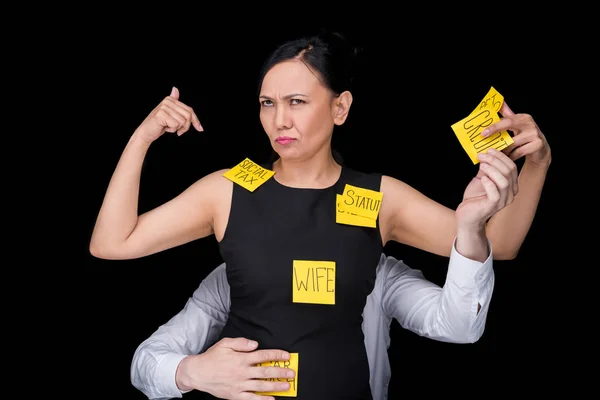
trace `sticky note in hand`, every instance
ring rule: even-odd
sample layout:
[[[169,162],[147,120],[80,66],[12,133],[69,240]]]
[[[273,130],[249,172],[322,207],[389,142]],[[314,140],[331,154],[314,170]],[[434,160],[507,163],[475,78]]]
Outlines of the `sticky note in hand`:
[[[480,133],[486,128],[500,120],[498,113],[502,105],[504,100],[503,96],[492,87],[476,108],[472,111],[470,115],[451,126],[462,146],[474,164],[479,162],[477,157],[478,153],[485,153],[490,148],[494,148],[499,151],[511,145],[514,141],[507,131],[497,132],[487,137],[480,136]]]

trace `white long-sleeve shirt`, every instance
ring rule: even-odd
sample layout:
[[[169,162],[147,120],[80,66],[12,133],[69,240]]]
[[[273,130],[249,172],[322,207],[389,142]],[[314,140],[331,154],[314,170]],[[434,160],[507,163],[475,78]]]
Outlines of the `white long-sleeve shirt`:
[[[377,269],[375,285],[367,300],[363,315],[363,332],[370,369],[370,384],[374,400],[387,399],[391,370],[387,351],[390,344],[390,328],[393,317],[404,328],[421,336],[450,343],[474,343],[483,335],[494,284],[493,259],[492,252],[484,263],[464,258],[453,246],[445,284],[441,287],[425,279],[420,270],[410,268],[400,260],[382,254]],[[130,370],[132,384],[150,399],[163,399],[180,398],[183,394],[176,385],[175,378],[177,366],[184,357],[201,353],[215,343],[227,320],[230,303],[230,296],[224,262],[214,270],[204,279],[180,312],[159,328],[148,338],[139,345],[134,354]],[[478,304],[482,307],[477,313]]]

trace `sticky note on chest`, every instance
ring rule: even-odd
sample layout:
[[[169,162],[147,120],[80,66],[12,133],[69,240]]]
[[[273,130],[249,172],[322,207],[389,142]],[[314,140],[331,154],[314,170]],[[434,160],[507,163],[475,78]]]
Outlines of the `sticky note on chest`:
[[[500,151],[510,145],[514,142],[512,138],[507,131],[498,132],[488,137],[484,137],[480,135],[483,130],[500,120],[498,113],[502,105],[504,100],[503,96],[492,87],[476,108],[472,111],[470,115],[451,126],[459,141],[473,163],[478,164],[477,154],[486,152],[490,147]]]
[[[298,373],[298,362],[299,360],[298,353],[290,353],[290,359],[285,361],[270,361],[257,364],[257,366],[264,366],[285,368],[289,368],[295,371],[295,378],[265,378],[262,380],[271,381],[287,382],[291,385],[288,390],[283,392],[255,392],[258,394],[268,396],[297,397]]]
[[[335,305],[336,263],[331,261],[293,260],[292,283],[292,299],[294,303],[303,303]]]
[[[381,192],[346,184],[343,194],[341,196],[339,203],[339,209],[345,213],[352,214],[367,218],[371,220],[377,220],[382,201],[383,193]]]
[[[376,220],[351,213],[344,211],[341,207],[342,195],[336,194],[336,222],[341,224],[376,228]]]
[[[224,177],[252,192],[264,183],[274,175],[274,171],[266,169],[247,158],[240,163],[223,174]]]

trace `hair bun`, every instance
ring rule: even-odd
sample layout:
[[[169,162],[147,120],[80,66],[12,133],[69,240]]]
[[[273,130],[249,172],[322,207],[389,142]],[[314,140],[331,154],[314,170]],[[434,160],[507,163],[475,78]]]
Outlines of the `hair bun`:
[[[362,47],[358,46],[350,40],[348,36],[336,30],[331,30],[324,28],[322,28],[317,36],[323,40],[328,43],[332,51],[341,52],[345,53],[347,57],[353,57],[358,56],[360,52],[362,52]]]

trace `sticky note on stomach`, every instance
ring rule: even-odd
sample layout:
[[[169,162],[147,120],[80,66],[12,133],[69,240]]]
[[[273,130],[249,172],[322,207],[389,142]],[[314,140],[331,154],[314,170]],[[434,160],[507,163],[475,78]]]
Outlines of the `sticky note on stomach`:
[[[285,361],[270,361],[261,363],[256,366],[270,366],[284,368],[289,368],[295,371],[295,378],[268,378],[262,379],[268,381],[274,381],[287,382],[291,385],[287,391],[271,392],[256,392],[257,394],[270,396],[293,397],[297,397],[298,377],[298,364],[299,358],[298,353],[290,353],[290,359]]]

